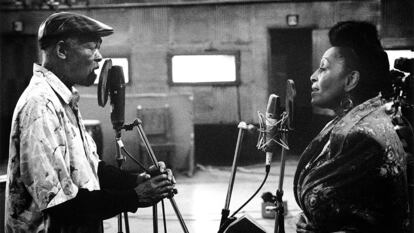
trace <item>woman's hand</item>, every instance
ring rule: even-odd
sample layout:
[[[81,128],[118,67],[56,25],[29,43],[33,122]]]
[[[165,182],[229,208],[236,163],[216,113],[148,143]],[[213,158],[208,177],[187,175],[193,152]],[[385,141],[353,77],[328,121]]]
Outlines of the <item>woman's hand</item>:
[[[299,217],[299,219],[297,223],[296,224],[297,229],[296,232],[299,233],[316,233],[315,229],[314,228],[311,223],[310,224],[306,217],[302,212]]]

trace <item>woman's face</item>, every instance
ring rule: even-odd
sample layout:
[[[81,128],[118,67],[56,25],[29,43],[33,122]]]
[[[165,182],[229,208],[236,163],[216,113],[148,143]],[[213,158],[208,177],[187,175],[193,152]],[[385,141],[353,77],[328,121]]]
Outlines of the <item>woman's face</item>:
[[[339,107],[340,101],[342,97],[345,93],[345,87],[346,77],[347,73],[345,67],[345,62],[344,58],[340,55],[338,47],[330,47],[324,54],[321,60],[319,68],[312,74],[310,79],[312,84],[311,101],[312,105],[323,108],[327,108],[335,110]]]

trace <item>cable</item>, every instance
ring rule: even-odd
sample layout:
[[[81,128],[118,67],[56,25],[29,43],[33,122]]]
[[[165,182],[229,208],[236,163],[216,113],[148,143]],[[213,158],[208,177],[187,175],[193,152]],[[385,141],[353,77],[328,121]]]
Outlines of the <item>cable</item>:
[[[254,198],[261,189],[265,183],[268,177],[269,173],[270,172],[266,171],[265,177],[258,189],[255,192],[244,204],[240,207],[228,218],[226,222],[221,225],[218,232],[223,232],[222,229],[223,228],[228,226],[228,224],[225,224],[229,222],[233,217],[234,219],[234,215],[235,215],[246,205]]]
[[[122,142],[123,141],[118,140],[117,142],[120,147],[124,153],[126,153],[129,158],[131,159],[138,165],[147,173],[150,174],[150,171],[140,162],[131,155],[125,148]]]
[[[265,183],[268,177],[269,173],[270,172],[266,171],[265,177],[260,186],[259,187],[251,197],[240,207],[229,217],[234,217],[238,212],[254,198],[261,189]]]

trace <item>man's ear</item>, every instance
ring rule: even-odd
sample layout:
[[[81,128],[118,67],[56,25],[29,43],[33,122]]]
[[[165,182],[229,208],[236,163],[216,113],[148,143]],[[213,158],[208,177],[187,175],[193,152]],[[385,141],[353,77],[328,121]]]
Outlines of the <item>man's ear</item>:
[[[360,75],[359,71],[352,71],[347,75],[345,84],[345,88],[344,88],[346,92],[348,92],[352,90],[358,85],[360,77]]]
[[[66,59],[67,55],[67,47],[64,41],[63,40],[59,40],[61,41],[58,41],[55,47],[55,51],[58,58],[62,59]]]

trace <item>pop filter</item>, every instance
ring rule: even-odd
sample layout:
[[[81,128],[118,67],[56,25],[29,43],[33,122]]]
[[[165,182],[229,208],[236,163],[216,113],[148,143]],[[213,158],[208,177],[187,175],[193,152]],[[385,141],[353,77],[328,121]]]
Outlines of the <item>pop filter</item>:
[[[288,129],[292,130],[293,128],[294,130],[293,124],[294,126],[294,110],[295,106],[294,104],[294,100],[296,96],[296,91],[294,81],[290,79],[288,79],[286,85],[286,94],[285,103],[286,113],[288,114],[287,125]]]
[[[102,67],[99,79],[97,90],[98,105],[102,107],[103,107],[106,105],[108,98],[109,92],[108,77],[108,73],[109,71],[112,67],[112,60],[110,59],[106,59]]]

